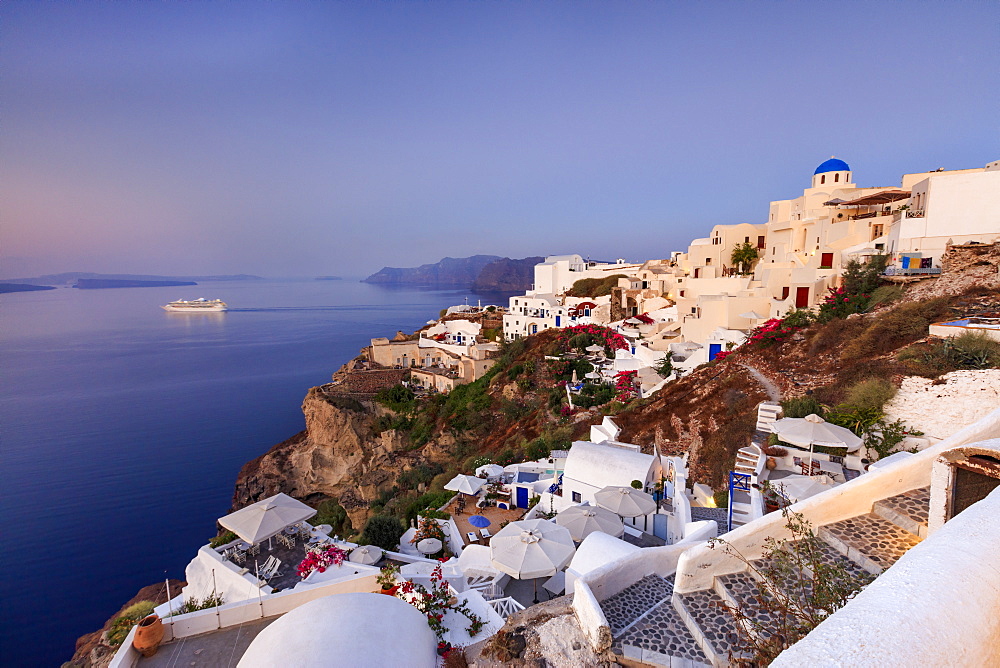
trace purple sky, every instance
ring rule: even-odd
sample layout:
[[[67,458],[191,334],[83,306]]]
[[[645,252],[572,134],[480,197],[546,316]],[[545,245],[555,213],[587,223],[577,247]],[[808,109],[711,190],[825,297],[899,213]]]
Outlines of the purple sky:
[[[274,276],[371,273],[384,265],[405,266],[478,253],[515,256],[578,252],[604,259],[664,257],[718,223],[764,222],[769,200],[798,196],[818,164],[834,153],[852,165],[858,185],[897,185],[903,172],[980,166],[999,157],[1000,2],[718,3],[706,2],[204,3],[51,3],[7,1],[0,6],[2,275],[9,277],[59,271],[146,273],[252,273]]]

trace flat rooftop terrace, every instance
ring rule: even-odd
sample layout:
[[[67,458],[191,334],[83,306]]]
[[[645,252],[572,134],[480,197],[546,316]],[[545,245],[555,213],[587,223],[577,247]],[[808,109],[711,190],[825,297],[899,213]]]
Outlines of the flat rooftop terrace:
[[[281,616],[276,616],[268,618],[255,620],[244,624],[175,640],[160,646],[156,654],[149,658],[141,657],[136,665],[145,668],[169,668],[197,666],[216,668],[234,666],[239,662],[249,645],[263,629]]]

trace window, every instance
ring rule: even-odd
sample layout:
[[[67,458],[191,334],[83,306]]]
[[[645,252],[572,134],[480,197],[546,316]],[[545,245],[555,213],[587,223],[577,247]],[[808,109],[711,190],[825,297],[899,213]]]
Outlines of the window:
[[[826,175],[821,175],[821,179],[820,183],[823,184],[825,184]]]
[[[750,238],[751,237],[747,236],[745,238],[745,243],[749,243],[750,242]]]
[[[822,253],[821,257],[820,268],[823,269],[832,269],[833,265],[833,253]]]
[[[706,267],[707,266],[712,264],[712,258],[706,258],[705,263]]]
[[[582,498],[580,493],[578,492],[572,492],[572,501],[575,503],[580,503],[582,502]]]
[[[839,182],[839,173],[838,173],[834,175],[834,180],[835,182]]]
[[[682,299],[685,295],[685,290],[680,290],[679,293],[679,297],[682,297]]]
[[[695,307],[691,307],[691,312],[692,314],[696,314],[697,312],[697,308]]]
[[[757,239],[757,248],[760,249],[764,249],[766,244],[765,243],[765,236],[758,236]]]
[[[790,288],[788,287],[783,287],[782,290],[782,294],[781,299],[784,300],[788,298],[790,293]]]

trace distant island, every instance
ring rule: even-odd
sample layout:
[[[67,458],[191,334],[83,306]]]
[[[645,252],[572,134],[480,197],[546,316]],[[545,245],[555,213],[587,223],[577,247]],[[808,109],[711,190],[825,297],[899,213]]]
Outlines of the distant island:
[[[37,285],[22,283],[8,283],[0,283],[0,294],[5,293],[50,290],[57,289],[53,286]]]
[[[531,288],[533,281],[533,266],[543,260],[542,256],[517,259],[488,255],[476,255],[464,258],[446,257],[436,263],[407,268],[384,267],[379,271],[365,278],[363,282],[392,285],[411,285],[465,288],[480,291],[522,291]]]
[[[117,281],[134,281],[146,283],[153,282],[168,282],[172,285],[191,285],[201,281],[230,281],[263,280],[261,276],[241,274],[235,275],[177,276],[123,274],[107,274],[83,272],[67,272],[56,274],[52,274],[29,278],[23,278],[3,279],[6,284],[28,284],[40,286],[70,286],[81,287],[77,284],[80,280]],[[118,285],[113,287],[149,287],[145,285],[135,286]]]
[[[99,289],[122,288],[189,286],[198,285],[198,283],[193,281],[153,280],[97,279],[88,279],[82,278],[77,280],[73,287],[80,289]]]
[[[338,276],[319,276],[321,277],[317,277],[313,280],[325,281],[329,281],[342,280],[342,277]]]

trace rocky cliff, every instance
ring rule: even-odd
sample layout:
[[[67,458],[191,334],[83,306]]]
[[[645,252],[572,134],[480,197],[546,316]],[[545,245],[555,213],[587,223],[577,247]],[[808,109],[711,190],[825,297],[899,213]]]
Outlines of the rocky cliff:
[[[501,258],[485,266],[472,286],[472,290],[483,291],[519,292],[531,289],[534,282],[534,266],[544,261],[543,257],[538,256],[519,259]]]
[[[396,430],[387,430],[375,434],[374,424],[380,416],[392,414],[369,399],[330,394],[325,388],[316,387],[309,389],[302,406],[307,429],[279,444],[263,455],[245,464],[238,475],[232,507],[238,508],[280,492],[314,503],[327,498],[336,498],[347,511],[355,527],[363,526],[371,502],[391,487],[400,472],[422,462],[423,456],[410,450],[412,446],[404,434]]]

